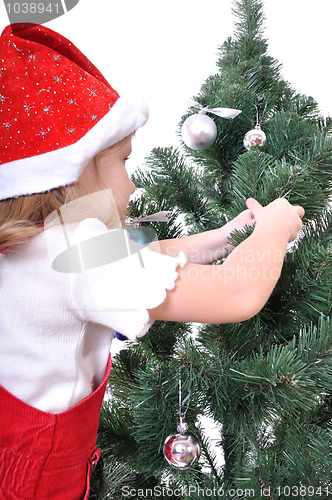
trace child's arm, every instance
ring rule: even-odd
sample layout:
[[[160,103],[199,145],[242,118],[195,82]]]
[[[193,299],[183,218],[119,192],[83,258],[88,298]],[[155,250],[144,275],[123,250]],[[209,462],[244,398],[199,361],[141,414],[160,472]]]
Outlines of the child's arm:
[[[189,263],[179,270],[179,276],[174,289],[168,292],[165,301],[159,306],[149,311],[151,319],[174,321],[182,321],[219,324],[220,323],[244,321],[258,313],[268,299],[279,278],[288,241],[295,239],[301,227],[301,219],[304,214],[303,208],[290,205],[285,199],[278,199],[263,208],[256,200],[248,200],[247,204],[249,209],[256,221],[256,226],[252,234],[243,242],[235,248],[222,265],[202,265]]]
[[[159,247],[159,251],[168,255],[175,256],[181,251],[185,252],[189,262],[199,264],[210,264],[225,257],[231,248],[228,242],[228,238],[231,232],[235,229],[241,230],[246,225],[250,226],[253,222],[253,217],[249,209],[245,210],[232,220],[220,228],[213,230],[207,231],[186,237],[158,241],[155,248]],[[148,245],[153,251],[154,243]]]

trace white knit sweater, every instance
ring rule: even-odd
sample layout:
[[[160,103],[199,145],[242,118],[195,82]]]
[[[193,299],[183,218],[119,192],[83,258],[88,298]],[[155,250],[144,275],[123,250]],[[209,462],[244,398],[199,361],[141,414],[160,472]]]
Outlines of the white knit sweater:
[[[64,273],[53,270],[52,261],[67,245],[60,227],[45,230],[42,234],[9,249],[0,259],[0,383],[15,396],[38,409],[52,413],[64,412],[93,392],[103,379],[115,329],[133,341],[145,333],[151,325],[147,309],[153,308],[162,303],[166,296],[166,291],[174,288],[177,275],[176,268],[185,264],[186,259],[183,253],[173,258],[145,248],[141,253],[144,265],[136,253],[90,270],[78,273]],[[107,232],[106,227],[96,219],[89,219],[73,226],[70,236],[72,244]]]

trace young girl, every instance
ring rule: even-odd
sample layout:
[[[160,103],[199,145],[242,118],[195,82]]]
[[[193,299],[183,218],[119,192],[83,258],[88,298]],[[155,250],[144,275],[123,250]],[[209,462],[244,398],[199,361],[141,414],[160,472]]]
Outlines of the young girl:
[[[145,333],[154,320],[218,323],[243,321],[255,315],[265,304],[279,277],[288,241],[297,237],[304,211],[280,198],[263,208],[256,200],[247,199],[247,209],[223,228],[176,240],[163,241],[132,253],[120,249],[131,245],[126,234],[117,232],[134,187],[125,170],[125,163],[131,151],[131,136],[147,119],[147,109],[135,107],[122,98],[77,48],[65,38],[45,27],[20,24],[6,28],[1,36],[0,95],[0,200],[0,304],[0,383],[0,499],[18,499],[73,500],[88,498],[90,473],[100,454],[100,450],[95,450],[100,409],[110,368],[110,348],[115,330],[133,340]],[[253,234],[232,251],[221,266],[209,265],[226,255],[228,236],[232,230],[256,222]]]

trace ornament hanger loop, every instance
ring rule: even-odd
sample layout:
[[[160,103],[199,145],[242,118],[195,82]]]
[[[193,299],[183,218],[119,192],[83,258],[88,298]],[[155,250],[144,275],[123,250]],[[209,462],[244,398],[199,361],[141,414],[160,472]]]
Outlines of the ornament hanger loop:
[[[259,111],[258,107],[255,103],[256,113],[256,127],[254,128],[260,128]],[[267,103],[266,102],[264,108],[261,119],[263,120],[265,112],[267,107]]]
[[[214,114],[217,116],[228,119],[232,119],[234,118],[242,112],[243,111],[235,109],[229,108],[224,108],[218,107],[214,108],[210,108],[207,106],[203,106],[199,103],[198,102],[193,100],[189,100],[188,102],[190,106],[197,108],[201,111],[198,112],[202,114],[210,113]]]
[[[190,389],[186,397],[182,401],[182,388],[181,371],[181,367],[179,370],[179,408],[178,413],[180,417],[180,422],[182,422],[185,418],[187,412],[189,408],[190,401],[191,395],[191,391]],[[192,368],[190,368],[190,384],[191,386],[192,378]],[[183,405],[186,404],[186,407],[184,411],[183,409]]]
[[[260,127],[259,118],[259,114],[257,105],[255,105],[256,109],[256,127]]]
[[[154,222],[152,221],[160,222],[169,222],[170,219],[173,213],[171,210],[163,210],[165,211],[160,211],[150,215],[137,217],[133,219],[127,218],[126,221],[131,224],[135,224],[139,225],[142,222]]]

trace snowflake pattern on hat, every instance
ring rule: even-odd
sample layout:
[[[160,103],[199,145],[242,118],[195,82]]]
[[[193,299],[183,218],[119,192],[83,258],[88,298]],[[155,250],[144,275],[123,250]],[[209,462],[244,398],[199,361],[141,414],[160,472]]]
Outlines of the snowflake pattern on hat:
[[[103,149],[112,145],[133,132],[147,120],[147,113],[124,102],[99,71],[69,40],[48,28],[39,25],[25,24],[19,24],[6,27],[0,39],[0,138],[1,142],[0,163],[0,199],[35,192],[39,192],[70,183],[75,181],[90,159]],[[51,170],[57,167],[58,162],[58,173]],[[50,163],[49,167],[45,166],[45,161]],[[49,182],[44,178],[49,174]]]

